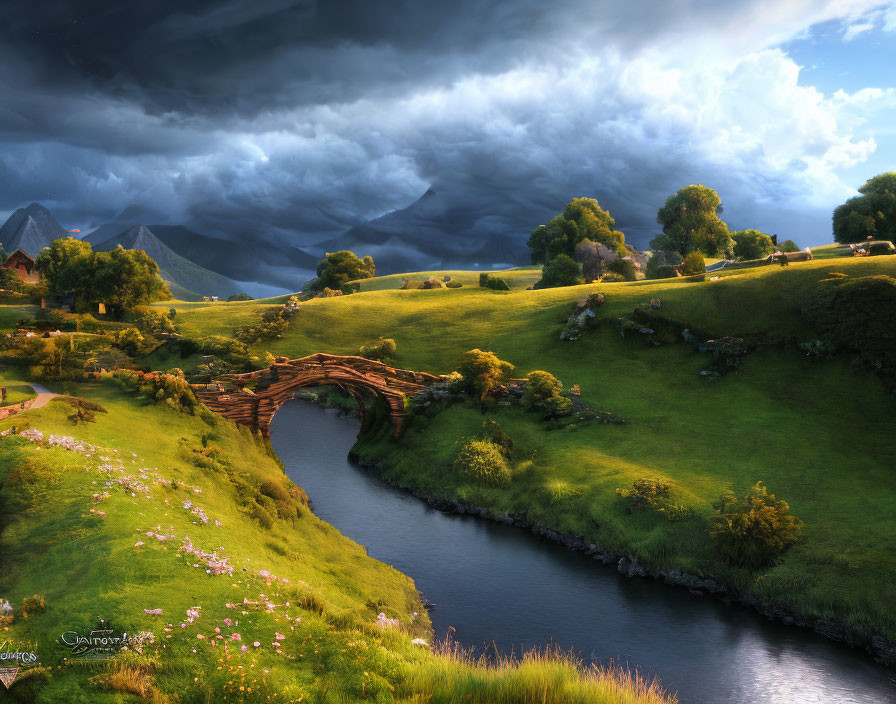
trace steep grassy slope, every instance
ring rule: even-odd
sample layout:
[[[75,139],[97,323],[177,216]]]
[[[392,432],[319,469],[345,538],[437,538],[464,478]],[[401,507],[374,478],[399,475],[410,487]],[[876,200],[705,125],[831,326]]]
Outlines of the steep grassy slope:
[[[75,384],[76,392],[104,406],[94,422],[72,426],[66,417],[72,409],[60,400],[14,419],[20,433],[28,426],[42,434],[3,436],[0,443],[0,594],[16,607],[16,618],[3,634],[4,641],[36,649],[42,667],[24,674],[0,700],[48,702],[151,702],[388,701],[518,701],[551,691],[548,701],[647,704],[665,701],[656,691],[606,672],[583,673],[563,660],[532,661],[521,667],[486,668],[435,654],[410,639],[431,637],[428,619],[410,578],[366,556],[366,551],[309,512],[300,489],[289,483],[266,444],[222,418],[189,415],[125,393],[108,383]],[[102,617],[118,631],[154,633],[154,640],[102,664],[77,662],[57,640],[66,631],[88,632]],[[34,594],[44,598],[44,607],[22,614],[23,601]],[[376,623],[380,611],[398,623],[384,627]]]
[[[896,405],[874,373],[850,367],[844,358],[813,362],[791,346],[749,354],[738,372],[713,381],[698,375],[710,362],[682,344],[655,348],[622,338],[606,324],[573,344],[557,339],[563,322],[577,299],[596,289],[608,295],[599,317],[606,320],[631,311],[637,305],[659,297],[664,315],[716,336],[734,335],[794,342],[815,338],[800,311],[800,302],[811,287],[834,271],[854,276],[896,273],[894,257],[812,262],[729,272],[715,282],[695,283],[686,279],[501,293],[472,288],[424,291],[384,290],[304,303],[287,336],[265,346],[274,353],[295,357],[319,351],[354,353],[362,342],[381,335],[397,340],[400,366],[437,372],[454,370],[462,353],[474,347],[489,349],[516,365],[518,375],[542,368],[581,388],[583,399],[596,408],[609,410],[629,421],[624,426],[587,425],[551,432],[536,415],[506,410],[495,415],[522,448],[516,476],[509,490],[484,490],[466,484],[449,470],[455,441],[478,430],[483,418],[478,409],[456,406],[411,430],[400,445],[370,439],[358,449],[369,459],[381,460],[391,477],[439,495],[456,496],[502,510],[525,511],[531,519],[659,565],[712,573],[767,600],[783,600],[810,617],[836,617],[862,630],[896,638],[896,568],[891,541],[896,529],[896,477],[891,470],[896,456]],[[742,493],[760,479],[791,505],[792,512],[806,522],[805,537],[778,565],[759,574],[726,569],[711,552],[704,519],[724,489]],[[641,478],[662,478],[672,483],[677,500],[691,510],[691,519],[673,524],[656,512],[627,515],[615,492]],[[234,317],[255,314],[262,305],[249,302],[226,316],[216,307],[185,308],[177,318],[184,326],[207,333],[227,334]],[[566,498],[551,500],[558,481],[568,484]]]

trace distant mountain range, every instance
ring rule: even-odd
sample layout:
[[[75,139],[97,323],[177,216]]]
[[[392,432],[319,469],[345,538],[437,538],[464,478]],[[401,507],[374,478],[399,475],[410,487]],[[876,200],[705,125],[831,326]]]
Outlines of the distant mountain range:
[[[375,260],[377,274],[388,274],[408,271],[475,266],[488,267],[528,263],[527,250],[520,246],[519,239],[488,232],[488,223],[478,208],[462,203],[453,202],[429,188],[423,196],[406,208],[393,211],[371,221],[354,226],[344,233],[315,245],[315,250],[322,252],[350,249],[360,255],[370,254]]]
[[[158,264],[162,278],[192,292],[206,296],[218,296],[223,298],[243,290],[242,284],[222,275],[198,265],[186,258],[179,255],[169,247],[148,226],[138,225],[93,246],[95,251],[110,251],[120,245],[126,249],[141,249]]]
[[[501,214],[483,216],[489,209],[486,204],[454,199],[430,189],[412,204],[370,221],[355,224],[342,233],[307,248],[235,233],[232,240],[200,234],[182,224],[171,224],[166,213],[138,204],[130,205],[112,219],[82,237],[97,250],[104,251],[118,246],[143,249],[158,262],[165,279],[187,290],[175,293],[226,296],[242,290],[257,297],[298,290],[307,278],[314,277],[316,265],[325,253],[345,249],[373,257],[379,274],[447,268],[497,268],[528,263],[527,250],[516,237],[496,233],[507,229]],[[70,235],[43,205],[33,203],[14,212],[0,229],[0,240],[9,254],[18,247],[34,257],[55,239]],[[266,232],[262,223],[249,223],[248,232]]]
[[[69,236],[68,231],[57,222],[49,210],[37,203],[32,203],[25,208],[17,209],[0,228],[0,242],[9,255],[17,249],[21,249],[32,257],[36,257],[40,250],[49,245],[54,239]]]

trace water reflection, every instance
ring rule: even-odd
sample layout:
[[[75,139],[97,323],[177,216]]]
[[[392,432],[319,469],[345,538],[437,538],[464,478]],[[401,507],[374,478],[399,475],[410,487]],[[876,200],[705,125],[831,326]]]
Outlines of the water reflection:
[[[682,704],[810,704],[880,704],[896,702],[896,673],[872,662],[866,655],[829,641],[809,631],[770,622],[745,608],[731,607],[711,597],[698,597],[652,580],[623,578],[614,570],[519,529],[466,516],[444,514],[346,461],[347,454],[356,437],[357,423],[298,401],[281,408],[273,423],[272,443],[287,467],[287,474],[306,489],[318,515],[367,548],[370,555],[413,577],[419,589],[438,606],[432,615],[437,636],[443,636],[451,625],[461,643],[508,652],[554,643],[600,662],[628,663],[648,676],[657,676],[669,691],[678,691]]]

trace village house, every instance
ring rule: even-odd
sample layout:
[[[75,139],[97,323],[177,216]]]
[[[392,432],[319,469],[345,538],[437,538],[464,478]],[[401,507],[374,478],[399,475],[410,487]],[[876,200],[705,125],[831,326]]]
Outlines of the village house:
[[[2,269],[15,270],[24,283],[33,284],[39,283],[40,279],[39,273],[35,269],[35,260],[19,248],[6,258],[2,265]]]

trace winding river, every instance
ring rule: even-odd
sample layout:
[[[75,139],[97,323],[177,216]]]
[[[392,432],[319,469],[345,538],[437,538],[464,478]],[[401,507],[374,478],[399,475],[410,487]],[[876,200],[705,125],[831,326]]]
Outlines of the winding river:
[[[431,616],[438,639],[454,627],[454,638],[464,645],[509,652],[552,643],[574,649],[587,660],[625,664],[659,680],[668,691],[677,692],[682,704],[891,704],[896,701],[896,671],[874,663],[869,656],[805,630],[774,623],[753,612],[646,579],[625,579],[614,569],[519,529],[464,515],[444,514],[346,460],[357,433],[358,421],[298,400],[280,409],[272,425],[272,442],[293,480],[307,491],[317,515],[369,550],[369,555],[411,576],[424,596],[437,605]]]

